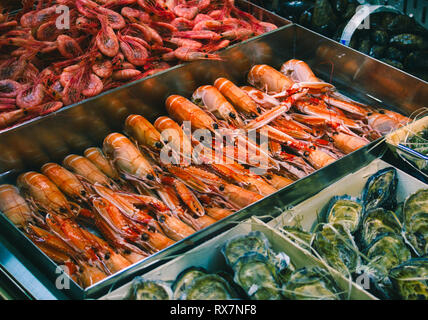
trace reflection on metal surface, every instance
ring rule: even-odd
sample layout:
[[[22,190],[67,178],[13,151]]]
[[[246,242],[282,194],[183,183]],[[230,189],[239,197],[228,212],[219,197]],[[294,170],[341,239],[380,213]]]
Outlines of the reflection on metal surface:
[[[328,81],[332,75],[332,83],[339,87],[342,92],[365,103],[376,104],[377,100],[384,101],[387,106],[409,113],[423,106],[428,99],[427,85],[417,79],[299,26],[290,25],[265,35],[235,46],[222,52],[222,60],[197,62],[179,66],[150,78],[121,88],[38,121],[0,135],[0,145],[10,145],[12,151],[8,157],[9,161],[0,161],[0,172],[6,172],[20,162],[27,168],[35,168],[48,161],[62,161],[58,158],[63,153],[81,153],[88,146],[101,146],[105,131],[122,131],[126,116],[132,113],[141,113],[150,120],[165,113],[164,103],[167,96],[171,94],[178,94],[189,97],[199,85],[211,83],[219,76],[226,77],[239,84],[244,84],[247,72],[253,64],[269,64],[277,68],[285,61],[291,58],[302,59],[309,62],[315,73]],[[74,297],[97,296],[107,291],[114,285],[120,285],[133,277],[136,273],[140,274],[162,262],[170,255],[180,253],[214,235],[233,226],[235,222],[252,215],[277,215],[275,207],[283,207],[301,201],[352,171],[364,166],[369,160],[383,152],[383,145],[373,151],[367,152],[380,141],[376,141],[301,180],[300,180],[225,219],[126,269],[83,291],[75,283],[68,294]],[[51,281],[55,276],[55,264],[42,253],[20,232],[9,223],[0,215],[1,234],[8,234],[8,239],[24,250],[26,254]],[[54,136],[53,143],[58,136],[63,142],[62,151],[53,151],[37,139],[43,139],[43,130]],[[15,175],[7,173],[0,178],[0,182],[14,182]],[[43,127],[41,136],[34,134]],[[14,162],[13,150],[17,155]],[[384,79],[387,73],[388,80]]]

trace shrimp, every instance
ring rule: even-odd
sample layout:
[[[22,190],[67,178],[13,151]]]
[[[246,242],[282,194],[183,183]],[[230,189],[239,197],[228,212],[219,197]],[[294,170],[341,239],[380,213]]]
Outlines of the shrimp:
[[[119,172],[128,178],[139,181],[144,185],[150,185],[154,186],[160,182],[159,178],[150,163],[141,153],[138,149],[130,140],[120,133],[112,133],[105,138],[103,144],[103,152],[115,165]]]
[[[155,151],[159,151],[163,146],[161,139],[161,135],[156,129],[148,120],[143,117],[139,115],[131,115],[126,118],[125,124],[125,131],[128,135],[132,137],[142,146],[146,146]]]
[[[112,73],[112,79],[114,80],[123,81],[127,81],[132,79],[136,79],[137,77],[141,76],[142,72],[140,70],[134,69],[124,69],[120,70],[117,70]]]
[[[204,208],[203,207],[197,198],[194,194],[184,183],[177,179],[171,177],[163,176],[162,178],[162,182],[171,185],[175,190],[177,194],[184,203],[188,208],[190,212],[197,216],[201,216],[205,214]]]
[[[113,187],[115,186],[114,182],[110,179],[100,170],[88,159],[84,157],[77,155],[72,154],[67,156],[63,161],[63,165],[74,172],[79,176],[83,178],[91,183],[98,183],[107,186]]]
[[[370,142],[366,139],[358,136],[349,135],[345,133],[339,132],[332,132],[334,133],[328,135],[333,139],[333,141],[334,145],[339,149],[345,153],[347,154],[352,152],[368,144]]]
[[[182,205],[176,191],[173,187],[166,183],[163,187],[157,190],[157,193],[162,200],[168,207],[172,212],[175,215],[181,220],[196,230],[200,230],[211,224],[215,223],[215,220],[205,215],[195,217],[188,213]]]
[[[24,118],[28,113],[28,111],[24,109],[20,109],[16,110],[5,112],[0,113],[0,129],[3,129],[8,127],[16,123]]]
[[[234,108],[218,90],[216,87],[208,85],[197,88],[192,97],[193,101],[202,108],[207,110],[209,112],[213,113],[216,117],[224,120],[238,128],[244,125],[243,121],[238,114]]]
[[[281,67],[280,72],[291,78],[291,79],[301,87],[305,87],[313,89],[326,90],[334,88],[335,87],[331,84],[324,82],[317,78],[306,62],[299,60],[295,59],[291,59],[283,64]]]
[[[28,205],[25,200],[19,193],[16,187],[11,185],[5,184],[0,186],[0,211],[4,213],[11,222],[19,228],[24,228],[28,224],[34,222],[34,215],[32,211]]]
[[[86,238],[93,242],[97,249],[97,255],[101,258],[103,263],[109,272],[115,273],[131,265],[131,263],[124,257],[120,254],[115,252],[105,241],[88,231],[82,228],[82,231]]]
[[[160,227],[167,237],[176,241],[180,240],[194,233],[196,231],[172,215],[167,206],[159,200],[151,196],[146,196],[134,194],[115,193],[110,190],[96,185],[95,188],[96,192],[105,199],[110,201],[113,204],[124,214],[128,217],[138,222],[146,225],[151,222],[152,218],[148,215],[139,209],[141,206],[148,207],[151,212],[156,215]]]
[[[256,65],[251,68],[248,74],[248,78],[247,79],[250,84],[261,90],[265,90],[268,92],[280,93],[291,89],[294,83],[291,79],[275,69],[267,65]]]
[[[175,166],[167,168],[170,172],[179,178],[191,188],[192,188],[199,192],[204,193],[220,195],[222,197],[228,202],[236,207],[241,208],[249,205],[250,204],[263,198],[263,196],[259,194],[228,183],[214,174],[199,168],[191,166],[184,168]]]
[[[268,94],[253,87],[249,86],[243,86],[239,88],[244,91],[245,91],[245,93],[259,105],[263,107],[265,109],[270,109],[279,105],[280,101],[274,97]]]
[[[139,206],[144,206],[150,208],[152,213],[156,215],[158,223],[165,234],[167,236],[173,240],[178,241],[183,239],[189,236],[195,232],[195,230],[174,216],[166,205],[161,201],[154,197],[150,196],[132,194],[126,197],[131,202],[134,207]]]
[[[185,47],[183,46],[178,48],[173,52],[175,57],[180,60],[185,61],[206,60],[204,59],[217,60],[221,60],[221,59],[218,55],[214,54],[204,53],[206,52],[200,52],[195,49],[191,47]]]
[[[229,101],[236,108],[240,111],[252,116],[258,115],[261,111],[260,107],[242,90],[238,87],[231,81],[225,78],[218,78],[214,83],[214,85]]]
[[[119,42],[115,33],[112,28],[108,23],[107,17],[99,14],[97,16],[101,24],[101,29],[96,37],[96,42],[97,46],[101,53],[109,57],[113,57],[116,56],[120,49]]]
[[[104,198],[93,197],[91,203],[95,213],[95,223],[98,229],[102,232],[103,236],[117,248],[121,250],[122,254],[129,260],[135,262],[149,256],[147,252],[128,242],[129,241],[146,248],[146,245],[141,240],[144,227],[139,227],[132,221],[126,218],[119,210],[119,209],[110,202]],[[159,247],[156,244],[155,247]]]
[[[190,121],[191,126],[194,130],[199,129],[206,129],[212,132],[216,129],[218,129],[218,124],[207,114],[201,109],[197,106],[185,98],[181,96],[177,95],[172,95],[167,98],[166,103],[166,108],[169,114],[175,119],[180,122],[186,121]]]
[[[174,37],[170,39],[169,38],[168,42],[172,43],[179,47],[184,47],[195,50],[201,49],[203,45],[201,42],[194,40],[175,37]]]
[[[42,84],[37,84],[33,86],[22,86],[21,90],[18,93],[16,97],[16,105],[22,109],[28,108],[42,104],[43,99],[45,95],[45,93],[44,88]]]
[[[6,98],[12,98],[16,97],[16,96],[20,90],[22,85],[14,80],[7,79],[5,80],[0,80],[0,96]]]
[[[69,36],[65,35],[59,35],[56,39],[58,50],[61,54],[63,56],[70,59],[78,56],[83,55],[83,52],[79,45],[77,41]]]
[[[147,42],[140,38],[130,36],[126,35],[122,35],[118,32],[118,38],[121,50],[129,62],[136,66],[142,66],[146,64],[149,54],[146,48],[150,48]]]
[[[155,128],[161,133],[161,137],[168,148],[171,148],[172,151],[176,153],[174,163],[189,163],[192,158],[192,143],[190,137],[187,136],[179,125],[173,120],[167,117],[163,116],[156,119],[154,123]]]
[[[206,210],[207,215],[211,217],[216,220],[221,220],[229,216],[234,213],[233,211],[226,208],[216,207],[207,207]]]
[[[27,194],[38,209],[47,212],[55,212],[67,216],[73,216],[72,208],[69,202],[53,182],[44,175],[33,171],[32,171],[21,174],[17,180],[18,187],[26,194]]]
[[[31,224],[25,230],[26,234],[30,239],[31,241],[51,258],[58,263],[64,264],[71,261],[71,258],[77,259],[78,257],[77,253],[63,240],[54,234],[46,230]]]
[[[269,173],[264,176],[264,177],[268,182],[271,185],[278,190],[294,182],[295,181],[291,179],[283,176],[271,173]]]
[[[81,227],[76,223],[70,219],[65,219],[58,215],[48,213],[46,217],[46,222],[50,230],[57,236],[68,244],[72,248],[81,256],[93,266],[95,266],[99,268],[108,274],[112,274],[105,266],[102,261],[102,257],[98,256],[96,250],[96,246],[94,242],[87,238]]]
[[[72,173],[66,169],[59,165],[55,163],[46,163],[41,169],[42,174],[46,176],[66,195],[72,199],[79,201],[86,201],[87,199],[88,193],[83,185],[77,177]]]
[[[110,163],[105,157],[101,149],[94,147],[89,147],[91,148],[87,148],[84,152],[84,156],[88,159],[100,170],[107,176],[115,181],[119,180],[120,179],[119,175],[117,171]]]

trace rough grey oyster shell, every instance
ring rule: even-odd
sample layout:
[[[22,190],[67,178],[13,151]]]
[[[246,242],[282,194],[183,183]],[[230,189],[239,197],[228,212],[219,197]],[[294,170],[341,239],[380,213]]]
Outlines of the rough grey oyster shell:
[[[397,217],[394,212],[381,208],[377,208],[366,212],[362,220],[359,232],[359,240],[362,248],[366,248],[374,239],[380,235],[387,233],[393,233],[400,234],[402,227]]]
[[[180,299],[185,300],[226,300],[233,299],[232,291],[228,283],[225,279],[218,275],[214,274],[208,274],[195,278],[184,291]]]
[[[289,299],[298,300],[337,300],[341,299],[339,293],[340,291],[331,275],[324,269],[319,267],[305,267],[295,271],[292,273],[288,282],[284,284],[284,296]]]
[[[262,232],[256,231],[250,233],[246,235],[239,235],[227,241],[225,245],[223,246],[222,251],[228,265],[232,267],[240,257],[250,252],[257,252],[264,256],[268,257],[270,249],[268,240]]]
[[[360,260],[359,251],[350,232],[344,228],[342,224],[320,224],[315,229],[316,233],[312,243],[312,247],[325,261],[329,265],[347,277],[351,274],[356,271],[360,264]]]
[[[405,202],[403,208],[403,215],[405,236],[409,241],[420,257],[421,256],[428,254],[428,189],[423,190],[419,190],[408,197]]]
[[[285,226],[281,227],[287,232],[291,234],[292,234],[292,236],[285,234],[286,236],[303,248],[308,249],[310,248],[310,244],[312,239],[312,233],[306,231],[299,227],[293,226]]]
[[[397,294],[403,299],[408,300],[428,300],[428,258],[414,258],[416,259],[411,259],[396,267],[390,270],[389,277]]]
[[[279,282],[276,268],[266,257],[259,253],[255,252],[250,252],[239,258],[233,266],[234,274],[234,281],[240,286],[241,286],[251,299],[258,300],[275,300],[282,299],[281,290],[281,286]]]
[[[174,300],[176,300],[180,298],[183,294],[189,285],[197,278],[203,276],[207,274],[207,271],[203,268],[193,267],[191,267],[184,270],[178,275],[176,279],[172,285],[173,295]]]
[[[135,300],[172,300],[172,292],[169,286],[165,283],[161,281],[156,280],[146,280],[141,277],[137,277],[133,280],[132,284],[128,299]]]
[[[388,274],[391,269],[396,266],[411,258],[411,253],[410,251],[404,242],[403,238],[399,235],[394,233],[387,233],[379,236],[368,246],[364,252],[365,256],[369,259],[365,266],[366,270],[369,270],[369,274],[373,274],[381,282]]]
[[[372,209],[381,207],[390,210],[394,210],[396,205],[396,192],[398,181],[396,169],[392,167],[388,167],[377,172],[370,177],[369,178],[364,187],[362,197],[365,206],[365,210],[367,211]]]
[[[360,200],[354,198],[347,195],[341,196],[336,196],[332,198],[324,209],[322,213],[322,217],[324,222],[334,224],[339,223],[341,224],[352,233],[356,232],[359,226],[362,217],[364,213],[364,207]]]

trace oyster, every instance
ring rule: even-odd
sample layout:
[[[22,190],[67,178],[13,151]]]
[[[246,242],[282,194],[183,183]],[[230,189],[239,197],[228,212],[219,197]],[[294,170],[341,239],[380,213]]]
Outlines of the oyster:
[[[293,272],[290,277],[289,281],[284,286],[284,296],[289,299],[298,300],[336,300],[340,299],[339,290],[333,278],[325,269],[318,267],[304,267]]]
[[[336,196],[332,198],[324,209],[322,213],[322,219],[327,223],[333,223],[331,224],[339,223],[343,225],[345,229],[346,229],[353,233],[357,230],[362,216],[363,216],[364,209],[362,203],[357,199],[346,195],[342,196]]]
[[[247,235],[240,235],[233,238],[228,241],[224,246],[222,250],[224,256],[228,265],[233,266],[239,258],[247,253],[252,252],[257,252],[267,257],[269,254],[269,243],[267,239],[264,234],[258,231],[254,231],[256,232],[251,232]]]
[[[400,223],[397,217],[394,212],[381,208],[377,208],[366,212],[362,220],[361,226],[359,232],[359,242],[361,243],[361,247],[365,248],[377,237],[382,234],[387,233],[393,233],[400,234],[402,228]]]
[[[315,236],[312,245],[313,248],[327,263],[345,276],[348,276],[356,270],[360,263],[359,251],[349,231],[341,224],[325,224],[317,226]]]
[[[222,249],[222,252],[228,265],[233,268],[239,258],[252,252],[258,253],[267,258],[271,264],[275,267],[280,278],[286,280],[294,269],[290,262],[290,258],[285,253],[281,252],[277,254],[272,250],[271,250],[269,242],[265,235],[259,231],[251,232],[247,235],[240,235],[233,238],[226,242]]]
[[[295,242],[302,247],[306,249],[309,249],[312,238],[312,233],[303,230],[302,228],[294,226],[283,226],[283,230],[287,232],[286,235],[288,237],[294,242]]]
[[[377,279],[381,280],[385,279],[392,268],[411,258],[411,252],[405,244],[402,237],[400,235],[393,233],[387,233],[379,236],[370,244],[364,252],[365,255],[369,260],[364,268],[370,272],[368,273],[374,275]]]
[[[428,189],[420,190],[409,196],[404,203],[403,211],[404,227],[406,237],[420,256],[428,254]]]
[[[141,277],[136,277],[133,282],[131,288],[130,293],[128,298],[132,300],[172,300],[172,292],[169,286],[165,283],[161,281],[146,280]]]
[[[418,258],[414,259],[411,259],[390,270],[389,276],[394,288],[401,298],[407,300],[428,300],[428,258]]]
[[[196,277],[187,287],[184,291],[181,297],[182,300],[228,300],[233,298],[231,289],[228,283],[225,279],[218,275],[212,274]]]
[[[239,258],[233,266],[234,274],[234,281],[240,286],[241,286],[251,299],[258,300],[275,300],[282,299],[281,290],[277,275],[275,266],[270,262],[266,256],[256,252],[250,252]]]
[[[203,276],[207,274],[207,272],[205,269],[196,267],[191,267],[182,271],[177,277],[175,281],[172,285],[173,295],[174,300],[176,300],[180,298],[183,294],[189,285],[197,278]]]
[[[377,172],[370,177],[369,178],[364,187],[362,196],[366,211],[376,208],[380,207],[391,210],[394,210],[396,205],[396,190],[398,181],[397,176],[396,170],[392,167],[388,167]]]

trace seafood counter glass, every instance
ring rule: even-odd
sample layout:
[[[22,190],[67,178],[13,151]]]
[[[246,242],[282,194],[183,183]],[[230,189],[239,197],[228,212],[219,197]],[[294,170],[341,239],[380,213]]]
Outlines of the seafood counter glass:
[[[107,135],[113,132],[123,132],[125,120],[132,122],[131,114],[140,114],[156,126],[156,118],[168,114],[161,108],[170,95],[179,95],[189,99],[199,86],[213,84],[220,77],[226,78],[239,85],[247,84],[246,75],[253,65],[267,64],[279,70],[282,63],[292,58],[302,59],[309,63],[317,76],[328,81],[331,70],[323,61],[330,60],[335,68],[332,82],[341,92],[354,99],[377,108],[398,110],[407,115],[420,108],[427,96],[426,88],[423,83],[409,76],[298,26],[292,25],[226,50],[221,55],[222,61],[206,61],[180,66],[65,110],[55,116],[51,115],[41,120],[0,135],[0,143],[8,145],[7,153],[2,155],[3,183],[15,184],[17,176],[21,187],[30,186],[32,180],[42,179],[41,175],[35,173],[19,175],[29,170],[42,171],[47,175],[56,166],[44,164],[51,162],[64,163],[71,171],[76,172],[74,164],[91,155],[90,147],[103,145],[107,156],[117,157],[115,145],[119,141],[126,141],[126,137],[118,133]],[[248,203],[242,205],[243,209],[206,228],[193,233],[184,240],[178,239],[176,243],[91,285],[84,289],[73,282],[67,295],[78,298],[98,296],[110,289],[112,285],[117,286],[127,282],[137,273],[142,274],[160,264],[171,254],[181,253],[232,226],[233,221],[241,221],[249,216],[269,212],[275,215],[274,209],[277,203],[300,201],[317,192],[354,169],[364,166],[377,151],[378,139],[322,168],[268,196],[247,207]],[[37,248],[12,223],[2,216],[2,233],[6,238],[19,244],[13,249],[22,252],[33,263],[31,271],[43,273],[42,282],[47,286],[55,280],[56,264]],[[60,215],[50,214],[46,221],[53,228],[66,222]],[[95,184],[96,192],[104,198],[114,199],[116,195],[108,193],[105,186]],[[391,75],[388,83],[384,83],[377,77],[383,72]],[[169,99],[166,109],[170,109],[176,101],[186,100]],[[150,184],[154,174],[147,172],[145,183]],[[32,232],[39,236],[43,233],[43,229],[33,228]],[[395,87],[408,92],[406,96],[400,95],[400,90],[390,90]],[[95,237],[91,239],[103,247],[102,240]],[[121,173],[126,178],[130,178],[131,171]],[[132,136],[132,125],[125,131]],[[82,230],[84,238],[93,237]],[[151,198],[143,198],[151,200],[151,205],[158,206]],[[170,113],[177,121],[186,120],[178,118]],[[157,222],[166,221],[159,216]],[[71,224],[70,229],[80,230]],[[109,186],[114,188],[119,181]],[[82,214],[81,218],[92,218]],[[119,156],[116,163],[124,158]],[[108,260],[113,257],[110,251]],[[33,137],[29,145],[29,136]],[[76,207],[70,207],[71,212]]]

